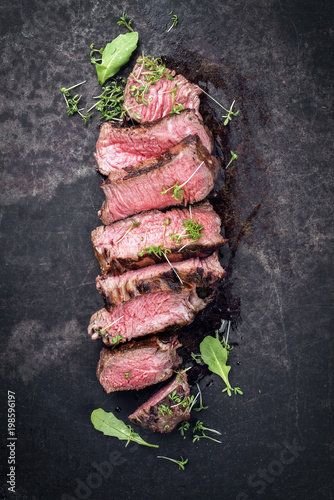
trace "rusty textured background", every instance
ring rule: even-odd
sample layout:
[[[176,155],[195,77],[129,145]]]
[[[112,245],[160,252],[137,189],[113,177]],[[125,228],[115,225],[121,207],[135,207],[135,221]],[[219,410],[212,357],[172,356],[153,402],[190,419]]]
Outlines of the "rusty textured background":
[[[327,500],[333,498],[333,356],[331,339],[333,322],[333,120],[332,97],[333,67],[333,4],[328,0],[264,0],[260,2],[246,0],[161,2],[130,0],[122,2],[51,0],[1,1],[1,102],[1,353],[1,499],[15,498],[7,491],[6,390],[16,392],[17,441],[16,490],[17,500],[120,499],[268,499]],[[103,304],[93,284],[99,270],[91,248],[90,231],[100,224],[96,214],[104,198],[92,153],[98,136],[98,116],[85,127],[79,117],[68,118],[59,88],[85,79],[82,102],[89,107],[100,89],[89,59],[89,44],[101,47],[124,30],[115,24],[123,11],[128,12],[141,39],[137,52],[165,57],[171,67],[181,71],[226,105],[234,99],[240,112],[228,128],[221,127],[221,110],[203,97],[202,112],[216,136],[216,153],[223,167],[232,148],[240,157],[227,172],[223,171],[210,198],[222,218],[230,243],[220,253],[228,273],[215,301],[184,331],[185,355],[202,335],[213,333],[225,316],[234,319],[230,339],[236,345],[231,356],[231,383],[244,389],[244,396],[229,398],[221,393],[222,383],[216,376],[207,375],[201,380],[204,402],[210,409],[193,417],[222,432],[222,445],[204,439],[195,445],[175,432],[165,437],[141,432],[142,437],[161,446],[158,450],[130,445],[102,436],[91,427],[90,412],[99,405],[125,419],[152,391],[106,396],[94,375],[101,345],[90,341],[85,331],[91,314]],[[180,472],[175,464],[156,459],[156,455],[190,458],[186,470]],[[171,8],[179,17],[179,25],[167,33]],[[129,74],[134,57],[122,73]]]

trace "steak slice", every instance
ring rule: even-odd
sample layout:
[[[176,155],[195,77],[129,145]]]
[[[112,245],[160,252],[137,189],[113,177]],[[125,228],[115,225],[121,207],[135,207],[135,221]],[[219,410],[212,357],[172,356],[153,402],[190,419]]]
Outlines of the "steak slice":
[[[200,201],[205,198],[212,189],[219,167],[216,158],[210,155],[197,136],[189,136],[157,158],[142,161],[135,167],[130,167],[111,173],[106,181],[101,185],[106,198],[98,214],[104,224],[108,225],[116,221],[146,210],[167,208],[173,205],[185,205]],[[182,195],[173,195],[173,186],[177,183],[183,190]],[[167,192],[163,193],[165,188],[169,188]]]
[[[168,69],[159,60],[155,60],[150,57],[139,56],[132,72],[128,77],[126,86],[124,92],[124,102],[123,107],[130,118],[138,122],[150,122],[163,117],[173,112],[183,109],[193,109],[200,119],[199,109],[200,101],[199,97],[201,90],[198,86],[189,82],[184,76],[179,74],[175,77],[175,72]]]
[[[217,251],[214,254],[204,259],[198,258],[193,258],[185,261],[177,262],[173,265],[174,271],[167,262],[128,272],[118,276],[114,276],[110,275],[97,277],[96,282],[97,289],[102,293],[106,303],[110,306],[114,307],[133,298],[151,293],[156,293],[164,291],[179,291],[189,289],[194,285],[201,288],[209,288],[222,278],[225,273],[224,269],[220,265]]]
[[[186,373],[180,373],[142,405],[132,414],[128,417],[130,421],[144,428],[150,429],[155,432],[164,433],[168,433],[172,431],[178,423],[185,420],[189,420],[190,416],[189,405],[190,407],[190,388],[188,384]]]
[[[206,148],[212,153],[213,141],[211,132],[207,129],[192,110],[185,110],[177,114],[167,116],[158,120],[131,127],[121,127],[110,122],[106,122],[101,125],[99,138],[97,142],[95,157],[99,170],[102,174],[107,175],[112,171],[121,169],[132,165],[136,165],[141,161],[158,156],[176,144],[189,135],[198,135]]]
[[[175,369],[181,363],[181,359],[175,350],[182,345],[177,340],[176,335],[159,338],[155,336],[128,343],[115,349],[112,349],[104,347],[101,352],[97,368],[97,376],[106,393],[125,390],[138,390],[165,380],[169,379],[172,375]]]
[[[209,202],[205,201],[188,208],[174,208],[165,212],[155,210],[141,213],[130,219],[123,220],[108,226],[100,226],[92,232],[92,241],[95,254],[99,262],[102,273],[119,274],[128,269],[135,269],[162,262],[162,258],[149,251],[142,252],[142,249],[161,245],[162,250],[170,249],[171,251],[168,255],[168,259],[173,262],[191,258],[195,255],[202,257],[208,256],[217,248],[228,241],[221,236],[221,221]],[[182,221],[189,220],[190,218],[203,225],[202,236],[196,241],[190,238]],[[171,237],[176,234],[182,234],[179,242],[175,237]],[[134,227],[133,222],[138,225]]]
[[[173,291],[160,292],[152,294],[140,295],[133,299],[122,303],[118,306],[109,309],[103,308],[92,315],[88,328],[88,332],[94,341],[97,338],[102,337],[104,343],[109,346],[115,346],[116,343],[125,342],[132,339],[150,334],[161,332],[171,326],[182,326],[191,322],[194,318],[196,313],[203,309],[206,305],[213,297],[213,293],[204,299],[200,298],[197,294],[195,284],[191,288],[183,290],[179,292]]]

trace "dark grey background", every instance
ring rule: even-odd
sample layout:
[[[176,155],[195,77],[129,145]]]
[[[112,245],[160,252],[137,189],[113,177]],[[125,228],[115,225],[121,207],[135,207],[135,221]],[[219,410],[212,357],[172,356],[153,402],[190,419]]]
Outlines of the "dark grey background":
[[[331,1],[227,0],[160,2],[133,0],[121,2],[58,0],[2,1],[1,6],[1,246],[1,367],[3,403],[1,409],[1,499],[15,498],[7,492],[6,390],[15,391],[17,407],[16,498],[20,500],[87,498],[96,500],[157,498],[162,499],[281,499],[320,500],[333,498],[333,463],[332,404],[333,376],[331,332],[333,309],[332,222],[333,140],[332,79],[333,5]],[[223,165],[228,160],[230,148],[240,156],[218,183],[212,199],[223,220],[230,243],[220,254],[228,274],[219,291],[216,302],[200,315],[188,332],[212,334],[230,308],[234,320],[230,340],[237,343],[231,357],[231,383],[244,389],[244,396],[229,398],[221,393],[222,383],[215,375],[201,380],[204,402],[210,409],[197,415],[209,426],[222,431],[223,445],[206,440],[193,444],[175,432],[164,437],[142,432],[148,441],[160,444],[159,450],[129,445],[95,432],[90,422],[90,412],[99,405],[125,419],[149,393],[105,395],[94,374],[101,344],[91,342],[85,331],[91,314],[103,304],[93,284],[99,270],[91,248],[90,231],[100,224],[96,214],[103,200],[93,154],[98,136],[98,116],[85,128],[79,117],[68,118],[59,88],[85,79],[83,105],[90,106],[99,91],[94,69],[89,62],[89,45],[103,46],[124,30],[115,24],[124,10],[128,13],[141,36],[137,53],[166,56],[171,65],[199,83],[225,105],[235,100],[240,113],[227,130],[219,124],[220,109],[203,98],[204,114],[216,134],[216,153]],[[158,454],[190,459],[185,471],[179,471],[176,465],[156,458]],[[167,34],[171,8],[179,17],[179,25]],[[112,475],[107,465],[98,476],[95,464],[114,462]],[[122,72],[128,74],[134,59]],[[296,445],[295,452],[282,451]]]

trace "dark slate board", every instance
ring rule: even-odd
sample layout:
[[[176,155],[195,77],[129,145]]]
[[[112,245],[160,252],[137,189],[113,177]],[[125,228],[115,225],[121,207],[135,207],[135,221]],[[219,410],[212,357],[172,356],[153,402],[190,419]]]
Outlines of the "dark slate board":
[[[2,378],[1,499],[16,498],[8,489],[7,390],[16,392],[16,496],[17,500],[120,499],[277,499],[320,500],[333,498],[332,392],[333,388],[331,327],[333,317],[332,214],[332,143],[331,84],[333,75],[332,42],[333,2],[270,0],[251,2],[245,0],[158,2],[129,1],[125,3],[96,1],[3,0],[1,7],[1,236],[1,374]],[[152,388],[137,393],[106,395],[96,379],[95,370],[101,344],[91,341],[85,331],[91,314],[103,304],[93,284],[99,269],[91,248],[90,233],[99,223],[97,212],[103,199],[93,154],[98,134],[99,117],[95,116],[86,129],[78,116],[68,119],[59,88],[85,79],[83,104],[90,106],[99,89],[93,67],[89,64],[89,44],[101,47],[124,30],[115,24],[124,9],[132,19],[141,39],[137,52],[165,57],[170,65],[201,85],[220,101],[229,104],[234,98],[240,113],[225,130],[220,123],[221,110],[203,97],[203,112],[216,137],[216,153],[222,165],[226,164],[231,148],[240,157],[227,172],[223,171],[211,199],[224,224],[229,243],[220,253],[228,274],[215,300],[184,332],[189,356],[191,333],[195,341],[219,327],[222,317],[233,317],[230,341],[236,344],[230,359],[232,384],[241,386],[245,395],[231,398],[221,393],[222,381],[209,373],[200,381],[207,410],[193,417],[222,432],[222,445],[204,439],[193,445],[190,438],[183,440],[177,432],[162,437],[143,431],[141,436],[161,446],[158,451],[117,441],[95,431],[90,422],[90,411],[101,406],[123,419],[152,393]],[[157,454],[175,458],[190,458],[185,471],[179,471],[176,465],[157,458]],[[171,8],[179,17],[179,25],[167,33]],[[134,60],[122,72],[128,75]]]

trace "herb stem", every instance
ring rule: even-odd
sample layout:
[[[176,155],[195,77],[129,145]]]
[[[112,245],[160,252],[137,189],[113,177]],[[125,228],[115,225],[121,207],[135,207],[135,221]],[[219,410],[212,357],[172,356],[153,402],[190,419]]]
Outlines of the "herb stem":
[[[83,81],[72,86],[66,89],[68,91],[73,89],[87,82],[85,81],[87,80]]]
[[[203,160],[201,163],[191,175],[188,179],[188,180],[184,182],[184,183],[179,186],[180,188],[182,187],[190,181],[191,179],[196,173],[203,164],[204,162]]]
[[[226,338],[225,342],[227,346],[228,344],[229,333],[230,329],[231,321],[229,321],[228,324]]]
[[[183,284],[183,281],[182,280],[175,269],[172,265],[168,258],[166,254],[166,252],[164,252],[164,256],[166,259],[168,263],[172,269],[174,273],[175,273],[181,284]]]
[[[229,112],[229,110],[228,110],[214,98],[204,90],[201,87],[202,92],[215,102],[215,103],[221,107],[224,111]],[[233,101],[232,107],[233,105],[235,101]]]
[[[104,336],[100,334],[102,334],[106,331],[112,326],[124,317],[124,314],[114,321],[109,325],[100,330],[96,330],[94,334],[92,335],[92,339],[94,339],[94,340],[100,336]]]
[[[157,456],[157,458],[160,458],[168,460],[177,464],[178,466],[179,464],[179,469],[185,470],[185,465],[188,461],[188,459],[186,459],[184,460],[182,456],[180,458],[182,459],[179,461],[168,457],[162,456]]]

